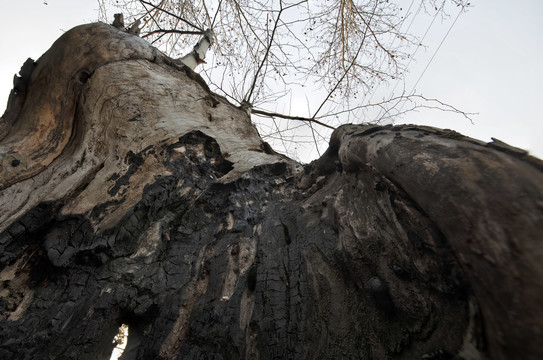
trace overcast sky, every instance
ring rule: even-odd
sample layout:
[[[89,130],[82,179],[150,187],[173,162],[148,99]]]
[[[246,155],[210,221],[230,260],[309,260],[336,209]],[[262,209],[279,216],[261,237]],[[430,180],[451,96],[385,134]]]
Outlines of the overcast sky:
[[[473,117],[474,125],[456,116],[433,112],[413,113],[404,121],[422,123],[434,126],[454,129],[466,135],[487,141],[493,136],[512,145],[529,150],[533,155],[543,158],[543,114],[541,107],[543,100],[543,23],[541,19],[543,8],[543,0],[521,0],[514,2],[502,0],[484,1],[475,0],[467,13],[461,15],[417,86],[417,91],[429,97],[435,97],[464,110],[479,113]],[[413,86],[430,59],[456,15],[453,11],[451,19],[433,32],[426,42],[429,46],[428,50],[417,55],[417,61],[406,82]]]
[[[521,0],[514,2],[507,0],[480,1],[474,0],[468,12],[460,15],[453,27],[457,14],[455,9],[451,10],[449,19],[436,21],[425,41],[427,48],[418,52],[406,81],[406,90],[410,91],[420,77],[416,91],[426,96],[439,99],[466,111],[479,113],[473,117],[474,124],[458,116],[445,113],[424,111],[411,114],[397,123],[415,123],[453,129],[472,137],[487,141],[493,136],[514,146],[529,150],[533,155],[543,158],[543,113],[539,105],[543,100],[543,55],[543,0]],[[4,111],[14,75],[29,56],[35,59],[42,55],[63,32],[74,26],[95,20],[98,16],[96,0],[47,0],[45,5],[43,0],[1,1],[1,8],[4,15],[0,30],[3,35],[0,46],[0,111]],[[418,21],[415,30],[420,31],[427,28],[432,18],[427,16]],[[430,59],[449,30],[449,34],[429,64]],[[422,72],[429,62],[428,68],[421,78]],[[411,0],[403,0],[408,7]]]

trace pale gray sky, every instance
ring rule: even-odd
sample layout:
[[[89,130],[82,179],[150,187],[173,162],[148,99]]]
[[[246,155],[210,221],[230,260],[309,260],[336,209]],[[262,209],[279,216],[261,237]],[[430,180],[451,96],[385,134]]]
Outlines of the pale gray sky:
[[[449,34],[416,87],[417,92],[429,97],[442,100],[466,111],[479,113],[473,117],[474,124],[456,115],[433,111],[423,111],[411,114],[397,123],[414,123],[453,129],[472,137],[487,141],[495,137],[512,145],[529,150],[533,155],[543,158],[543,114],[539,107],[543,99],[543,69],[541,63],[543,52],[543,22],[540,18],[543,13],[543,0],[522,0],[515,2],[508,0],[480,1],[474,0],[468,12],[459,16],[455,25],[450,28],[457,14],[453,8],[449,19],[436,21],[425,41],[427,49],[418,52],[406,81],[406,91],[411,90],[448,30]],[[48,0],[45,6],[43,0],[1,0],[1,6],[4,17],[0,25],[0,32],[4,35],[0,43],[0,109],[3,113],[12,84],[13,76],[29,56],[35,59],[42,55],[63,32],[74,26],[95,20],[97,16],[97,5],[95,0]],[[417,22],[416,31],[424,32],[432,18],[427,16],[425,21]],[[407,7],[412,1],[403,0]]]
[[[466,135],[489,142],[492,136],[512,145],[529,150],[533,155],[543,158],[543,113],[540,107],[543,100],[543,67],[541,61],[543,54],[543,0],[522,0],[515,2],[500,0],[489,1],[471,1],[473,5],[466,14],[461,15],[418,85],[417,90],[425,95],[438,98],[465,110],[478,113],[473,119],[473,125],[459,117],[437,112],[411,113],[404,121],[454,129]],[[431,33],[431,38],[427,38],[428,50],[417,55],[417,64],[412,67],[407,83],[412,87],[430,59],[457,14],[452,13],[452,17],[437,31]]]

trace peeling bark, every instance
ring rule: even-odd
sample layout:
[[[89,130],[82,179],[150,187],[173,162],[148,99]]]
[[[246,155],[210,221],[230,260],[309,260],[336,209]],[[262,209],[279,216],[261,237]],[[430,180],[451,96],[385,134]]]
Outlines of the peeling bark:
[[[540,236],[543,228],[543,167],[540,161],[498,142],[485,144],[450,131],[411,126],[374,127],[347,125],[334,131],[328,151],[318,160],[304,166],[276,153],[262,141],[246,113],[210,91],[197,74],[163,55],[139,38],[103,23],[79,26],[63,35],[39,61],[25,64],[1,121],[0,216],[0,359],[63,358],[108,359],[113,346],[111,342],[121,322],[129,325],[128,347],[124,359],[240,359],[341,358],[364,359],[540,359],[543,355],[537,340],[542,336],[543,254]]]

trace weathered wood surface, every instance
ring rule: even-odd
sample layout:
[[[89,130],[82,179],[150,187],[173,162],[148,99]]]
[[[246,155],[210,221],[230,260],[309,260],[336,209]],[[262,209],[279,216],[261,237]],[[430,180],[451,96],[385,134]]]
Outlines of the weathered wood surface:
[[[129,348],[124,358],[204,359],[286,359],[323,358],[380,359],[543,359],[539,343],[543,324],[543,178],[541,162],[504,145],[479,143],[450,131],[414,126],[377,127],[346,125],[334,132],[328,152],[306,167],[276,153],[263,143],[246,113],[210,91],[195,72],[176,65],[139,38],[104,24],[88,24],[66,32],[36,64],[29,62],[0,124],[0,255],[0,359],[64,358],[87,359],[110,358],[113,337],[122,322],[129,324]]]

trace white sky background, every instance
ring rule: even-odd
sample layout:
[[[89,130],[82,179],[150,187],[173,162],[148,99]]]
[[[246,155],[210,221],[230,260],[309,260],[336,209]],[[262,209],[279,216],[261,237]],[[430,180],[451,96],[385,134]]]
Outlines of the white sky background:
[[[419,83],[416,90],[426,96],[442,100],[466,111],[479,113],[473,117],[473,124],[456,115],[427,111],[411,114],[402,121],[453,129],[471,137],[487,141],[493,136],[514,146],[529,150],[531,154],[543,159],[543,114],[541,107],[543,100],[543,19],[543,0],[522,0],[514,2],[501,0],[485,1],[474,0],[467,13],[461,15]],[[429,46],[427,51],[417,52],[417,64],[411,68],[411,72],[407,79],[407,90],[411,90],[456,16],[451,10],[451,19],[435,28],[440,31],[430,32],[425,42]]]
[[[460,116],[437,111],[423,111],[410,114],[396,123],[414,123],[452,129],[480,140],[489,141],[492,136],[515,146],[529,150],[535,156],[543,159],[543,113],[539,106],[543,101],[543,22],[543,0],[522,0],[515,2],[508,0],[473,0],[468,12],[461,15],[415,89],[426,97],[439,99],[465,111],[479,113],[473,117],[474,125]],[[0,29],[3,36],[0,42],[0,110],[4,110],[11,87],[13,76],[28,57],[36,59],[41,56],[62,33],[77,25],[93,21],[98,17],[96,0],[48,0],[45,6],[43,0],[0,0],[0,8],[3,14]],[[458,11],[452,7],[448,20],[436,20],[424,42],[427,48],[419,50],[414,61],[410,64],[410,73],[406,80],[406,92],[411,90],[456,17]],[[427,15],[418,17],[412,28],[419,37],[426,29],[433,17]],[[407,8],[412,1],[402,0]],[[298,153],[303,161],[311,160]],[[387,96],[390,92],[383,88],[383,94]],[[371,101],[380,100],[376,94]],[[413,5],[412,14],[418,6]],[[397,91],[404,85],[400,84]]]

